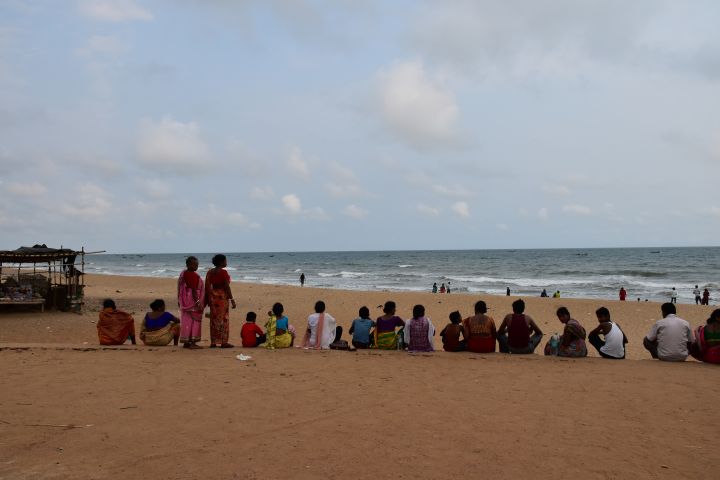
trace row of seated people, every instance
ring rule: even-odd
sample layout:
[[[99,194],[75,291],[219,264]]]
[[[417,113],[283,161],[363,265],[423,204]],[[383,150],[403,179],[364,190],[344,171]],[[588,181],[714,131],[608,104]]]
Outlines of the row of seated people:
[[[269,349],[296,347],[322,349],[362,349],[373,348],[385,350],[403,349],[412,352],[429,352],[434,350],[435,328],[422,305],[415,305],[412,318],[405,320],[396,315],[396,303],[387,301],[383,309],[384,314],[373,321],[367,307],[361,307],[349,330],[351,337],[350,345],[342,339],[343,329],[326,310],[325,302],[319,301],[315,304],[315,312],[308,317],[302,339],[297,339],[296,329],[291,325],[281,303],[275,303],[262,330],[256,323],[257,314],[249,311],[241,331],[242,346],[247,348],[262,347]],[[479,300],[474,307],[475,315],[463,319],[457,310],[449,314],[449,322],[440,332],[444,350],[450,352],[493,353],[497,350],[503,353],[522,354],[533,354],[543,338],[543,333],[533,318],[525,312],[525,303],[520,299],[512,303],[513,313],[507,314],[497,329],[494,319],[487,315],[487,304]],[[720,309],[714,311],[704,326],[699,327],[693,332],[688,322],[677,316],[675,304],[667,303],[661,306],[663,318],[655,323],[643,340],[643,344],[653,358],[668,361],[683,361],[690,355],[699,360],[710,363],[720,363]],[[601,357],[609,359],[624,359],[628,339],[619,325],[611,319],[609,309],[602,307],[596,310],[598,324],[588,335],[581,323],[572,318],[567,308],[561,306],[556,313],[563,326],[563,334],[551,336],[544,348],[544,354],[564,357],[587,357],[587,342],[596,349]],[[147,345],[178,345],[180,334],[179,320],[165,309],[165,302],[159,298],[150,304],[151,311],[146,314],[141,324],[140,339]],[[117,309],[113,300],[105,300],[97,326],[100,343],[106,345],[121,344],[128,340],[136,344],[134,322],[130,314]]]

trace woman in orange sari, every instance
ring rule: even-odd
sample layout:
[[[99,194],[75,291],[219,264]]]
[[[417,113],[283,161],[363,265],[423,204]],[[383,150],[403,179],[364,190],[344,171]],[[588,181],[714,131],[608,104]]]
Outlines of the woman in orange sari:
[[[205,287],[205,299],[206,303],[210,308],[210,338],[211,343],[210,348],[215,348],[219,342],[221,348],[231,348],[234,346],[228,342],[229,338],[229,302],[234,310],[237,307],[230,288],[230,276],[224,268],[227,267],[227,259],[225,255],[219,254],[212,257],[212,262],[215,268],[210,269],[206,274]]]

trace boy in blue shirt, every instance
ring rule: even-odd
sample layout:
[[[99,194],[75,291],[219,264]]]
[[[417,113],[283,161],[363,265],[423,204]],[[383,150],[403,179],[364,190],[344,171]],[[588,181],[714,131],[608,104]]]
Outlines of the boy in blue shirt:
[[[359,309],[359,317],[352,322],[349,332],[352,336],[352,345],[359,349],[366,349],[371,347],[371,331],[375,326],[375,322],[370,319],[369,309],[365,306],[364,306]]]

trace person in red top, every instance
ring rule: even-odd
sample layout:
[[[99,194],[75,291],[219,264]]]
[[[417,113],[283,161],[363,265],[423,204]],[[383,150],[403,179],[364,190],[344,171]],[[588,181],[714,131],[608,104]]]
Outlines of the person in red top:
[[[242,326],[241,331],[242,347],[252,348],[256,347],[266,342],[266,335],[260,327],[256,325],[256,313],[251,311],[246,314],[246,323]]]
[[[523,354],[532,354],[542,338],[543,333],[530,316],[524,314],[525,305],[523,300],[519,299],[512,303],[513,313],[505,316],[498,330],[497,338],[500,352],[504,353]]]
[[[229,338],[229,302],[233,309],[237,307],[230,286],[230,277],[228,273],[225,269],[227,266],[227,259],[225,255],[219,254],[213,257],[212,260],[214,267],[207,272],[205,284],[205,302],[210,308],[210,348],[214,348],[219,342],[221,348],[231,348],[234,346],[228,342]]]
[[[627,293],[623,286],[620,290],[619,293],[619,300],[621,301],[625,301]]]

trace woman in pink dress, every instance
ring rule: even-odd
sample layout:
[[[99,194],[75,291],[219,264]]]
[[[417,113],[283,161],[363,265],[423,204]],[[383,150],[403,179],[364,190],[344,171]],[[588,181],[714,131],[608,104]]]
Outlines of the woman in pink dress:
[[[196,344],[201,338],[202,317],[205,305],[204,287],[204,283],[202,279],[197,273],[199,263],[197,257],[191,256],[186,259],[186,265],[187,269],[182,272],[178,280],[178,301],[181,317],[181,323],[180,342],[183,342],[183,348],[196,349],[203,348]]]

